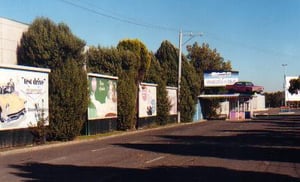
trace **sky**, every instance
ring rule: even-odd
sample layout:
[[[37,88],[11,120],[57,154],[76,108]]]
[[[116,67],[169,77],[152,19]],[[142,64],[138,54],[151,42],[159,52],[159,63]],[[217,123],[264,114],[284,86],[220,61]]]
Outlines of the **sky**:
[[[85,41],[88,46],[115,47],[121,39],[140,39],[150,51],[156,52],[164,40],[170,41],[175,47],[179,48],[179,31],[185,32],[202,33],[202,36],[196,36],[190,40],[188,36],[183,36],[183,54],[187,54],[184,47],[195,42],[209,44],[210,48],[216,49],[225,60],[231,61],[233,70],[239,71],[239,80],[251,81],[256,85],[264,86],[266,92],[283,91],[284,73],[288,76],[300,76],[300,0],[174,0],[0,0],[0,17],[6,18],[29,24],[37,17],[46,17],[57,23],[66,23],[75,35]]]

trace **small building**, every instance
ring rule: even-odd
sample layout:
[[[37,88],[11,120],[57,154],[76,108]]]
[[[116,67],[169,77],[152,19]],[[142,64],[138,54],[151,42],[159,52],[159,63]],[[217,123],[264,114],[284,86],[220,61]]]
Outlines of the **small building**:
[[[265,110],[265,96],[260,94],[243,94],[237,93],[235,94],[215,94],[203,95],[199,95],[200,102],[201,104],[201,99],[220,99],[219,107],[218,107],[216,111],[218,115],[225,119],[236,120],[248,119],[252,117],[254,112],[256,111],[260,111]]]

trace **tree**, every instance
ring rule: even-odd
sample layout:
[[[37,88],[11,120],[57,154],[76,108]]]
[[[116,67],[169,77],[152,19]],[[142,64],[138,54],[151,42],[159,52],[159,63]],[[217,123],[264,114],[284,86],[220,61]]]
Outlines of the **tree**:
[[[125,130],[134,128],[136,123],[136,88],[137,90],[135,79],[136,81],[138,62],[139,62],[138,57],[135,52],[127,50],[122,49],[118,49],[114,47],[107,48],[98,46],[99,47],[91,47],[87,54],[87,67],[90,72],[97,73],[114,76],[118,76],[118,84],[117,88],[118,98],[118,114],[117,125],[119,130]]]
[[[199,79],[197,76],[195,69],[191,63],[185,58],[187,57],[183,57],[182,60],[182,78],[181,83],[180,100],[180,104],[179,108],[181,112],[181,120],[184,122],[191,122],[195,113],[195,105],[197,104],[198,100],[198,96],[200,93],[200,86]]]
[[[280,91],[277,92],[267,93],[268,92],[264,93],[265,97],[265,103],[266,107],[271,107],[275,108],[276,107],[280,107],[282,105],[283,101],[284,93]]]
[[[191,46],[187,46],[187,49],[188,53],[187,57],[191,62],[191,63],[194,67],[199,78],[200,84],[204,83],[203,82],[203,75],[205,71],[230,71],[232,70],[230,61],[224,61],[224,58],[218,53],[216,49],[210,49],[209,45],[204,43],[200,47],[197,42]],[[201,85],[201,89],[205,89],[203,85]]]
[[[117,49],[134,53],[136,55],[136,59],[134,65],[136,73],[135,76],[135,80],[136,84],[139,84],[143,80],[146,73],[149,68],[151,60],[150,55],[145,45],[140,41],[136,39],[131,40],[129,39],[125,40],[123,40],[118,43],[117,48]]]
[[[30,26],[27,32],[24,33],[21,39],[20,44],[17,51],[18,60],[18,64],[39,67],[44,68],[57,69],[69,59],[73,59],[81,65],[83,64],[83,56],[82,52],[85,45],[85,42],[73,35],[71,31],[67,25],[60,23],[57,25],[48,18],[37,18]]]
[[[136,120],[135,121],[136,113],[136,103],[135,99],[136,96],[135,92],[136,86],[133,79],[125,72],[121,72],[123,73],[119,74],[118,85],[117,89],[118,95],[118,129],[123,130],[131,129],[134,128]]]
[[[157,110],[156,123],[160,125],[163,125],[169,123],[169,113],[171,106],[171,104],[168,98],[168,96],[166,88],[166,82],[163,78],[163,70],[160,65],[159,61],[157,60],[153,54],[151,54],[151,59],[152,59],[150,67],[145,79],[146,81],[147,82],[154,83],[158,84],[157,89]]]
[[[129,78],[133,79],[135,83],[135,93],[134,91],[135,97],[135,101],[136,105],[135,110],[138,111],[138,106],[139,104],[138,99],[139,95],[138,91],[140,83],[142,82],[149,68],[151,60],[150,54],[147,49],[145,45],[140,41],[136,39],[132,40],[128,39],[129,40],[123,40],[118,43],[117,48],[118,50],[133,53],[135,56],[133,63],[128,72]],[[137,129],[138,125],[138,112],[136,112],[136,121],[135,126]]]
[[[68,26],[62,23],[56,24],[47,18],[37,18],[23,35],[17,50],[18,60],[18,64],[43,68],[50,68],[51,72],[49,75],[49,116],[50,127],[49,125],[51,139],[64,140],[71,140],[78,135],[85,120],[88,102],[87,79],[81,79],[86,78],[86,74],[82,67],[84,62],[83,53],[85,42],[73,35]]]
[[[88,52],[87,55],[87,61],[88,65],[87,67],[89,71],[90,72],[99,73],[107,75],[115,76],[119,74],[122,70],[122,66],[121,62],[127,62],[128,60],[129,59],[122,60],[121,57],[122,52],[113,47],[109,48],[102,47],[98,46],[99,47],[90,47]]]
[[[51,113],[50,118],[50,134],[51,138],[59,140],[71,140],[79,135],[85,120],[88,102],[87,83],[87,79],[81,79],[86,77],[86,72],[80,67],[78,65],[76,61],[70,59],[59,69],[55,69],[49,78],[51,87],[51,100],[50,109]]]
[[[181,113],[181,121],[186,122],[192,121],[193,116],[195,113],[195,105],[197,102],[197,97],[199,93],[200,88],[198,79],[194,68],[186,58],[183,54],[182,57],[182,72],[180,96],[180,104],[178,107]],[[161,65],[162,69],[162,74],[163,74],[162,78],[166,80],[167,86],[178,86],[178,51],[172,44],[167,41],[163,41],[155,56],[159,61]]]
[[[220,88],[204,88],[204,84],[203,86],[204,80],[203,82],[204,78],[203,76],[205,71],[231,71],[231,65],[230,61],[224,61],[223,57],[221,57],[220,53],[218,53],[216,49],[211,49],[208,44],[203,43],[200,47],[197,42],[191,46],[187,46],[187,49],[188,53],[187,58],[188,58],[195,69],[197,77],[197,80],[200,85],[200,90],[199,88],[198,94],[202,93],[204,91],[207,93],[216,94],[224,92],[224,88],[218,87]],[[219,108],[218,100],[214,99],[209,99],[207,100],[202,100],[201,104],[202,106],[202,111],[204,115],[206,118],[209,117],[215,117],[216,113],[215,111],[218,106]],[[206,117],[205,115],[206,113],[207,115]]]
[[[298,94],[300,89],[300,77],[296,79],[291,79],[290,81],[290,85],[288,89],[288,91],[292,94]]]
[[[162,69],[162,73],[163,73],[161,78],[165,80],[167,86],[172,86],[176,87],[178,83],[178,52],[174,46],[168,41],[163,41],[161,44],[161,45],[155,54],[155,57],[158,59]]]

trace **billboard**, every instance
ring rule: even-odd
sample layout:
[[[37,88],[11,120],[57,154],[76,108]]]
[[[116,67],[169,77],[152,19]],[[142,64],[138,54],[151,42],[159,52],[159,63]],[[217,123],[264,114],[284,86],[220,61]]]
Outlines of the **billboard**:
[[[89,73],[88,76],[89,90],[89,94],[90,98],[88,108],[88,119],[91,120],[95,119],[116,118],[117,116],[117,77],[111,77],[103,75],[93,74]]]
[[[166,88],[167,92],[169,101],[171,105],[171,107],[169,113],[171,115],[176,115],[177,113],[177,88],[175,87],[168,87]]]
[[[300,94],[299,90],[297,94],[292,94],[288,91],[290,84],[290,80],[294,79],[298,79],[300,77],[296,76],[286,76],[285,83],[285,97],[286,101],[300,101]]]
[[[0,130],[6,130],[23,128],[27,128],[32,126],[36,126],[38,121],[41,119],[39,117],[43,111],[44,118],[46,118],[49,116],[48,105],[48,73],[51,71],[47,69],[41,69],[25,67],[21,66],[7,67],[0,66]],[[46,125],[49,125],[48,119]]]
[[[235,71],[214,71],[206,71],[208,72],[204,72],[204,87],[223,87],[227,85],[231,85],[238,81],[239,72]]]
[[[157,114],[157,104],[156,89],[157,85],[155,84],[153,84],[141,83],[139,89],[139,117],[145,117],[156,116]]]

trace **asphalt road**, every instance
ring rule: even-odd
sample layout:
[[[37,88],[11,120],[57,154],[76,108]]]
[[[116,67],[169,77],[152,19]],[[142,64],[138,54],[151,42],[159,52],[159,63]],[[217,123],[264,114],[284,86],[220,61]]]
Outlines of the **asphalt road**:
[[[171,182],[184,181],[188,182],[193,181],[252,181],[300,181],[300,121],[251,121],[243,122],[211,121],[202,123],[175,126],[161,129],[133,132],[122,135],[93,140],[43,146],[5,152],[0,152],[0,181],[96,181],[100,182],[117,181],[149,181],[153,182],[162,181]]]

